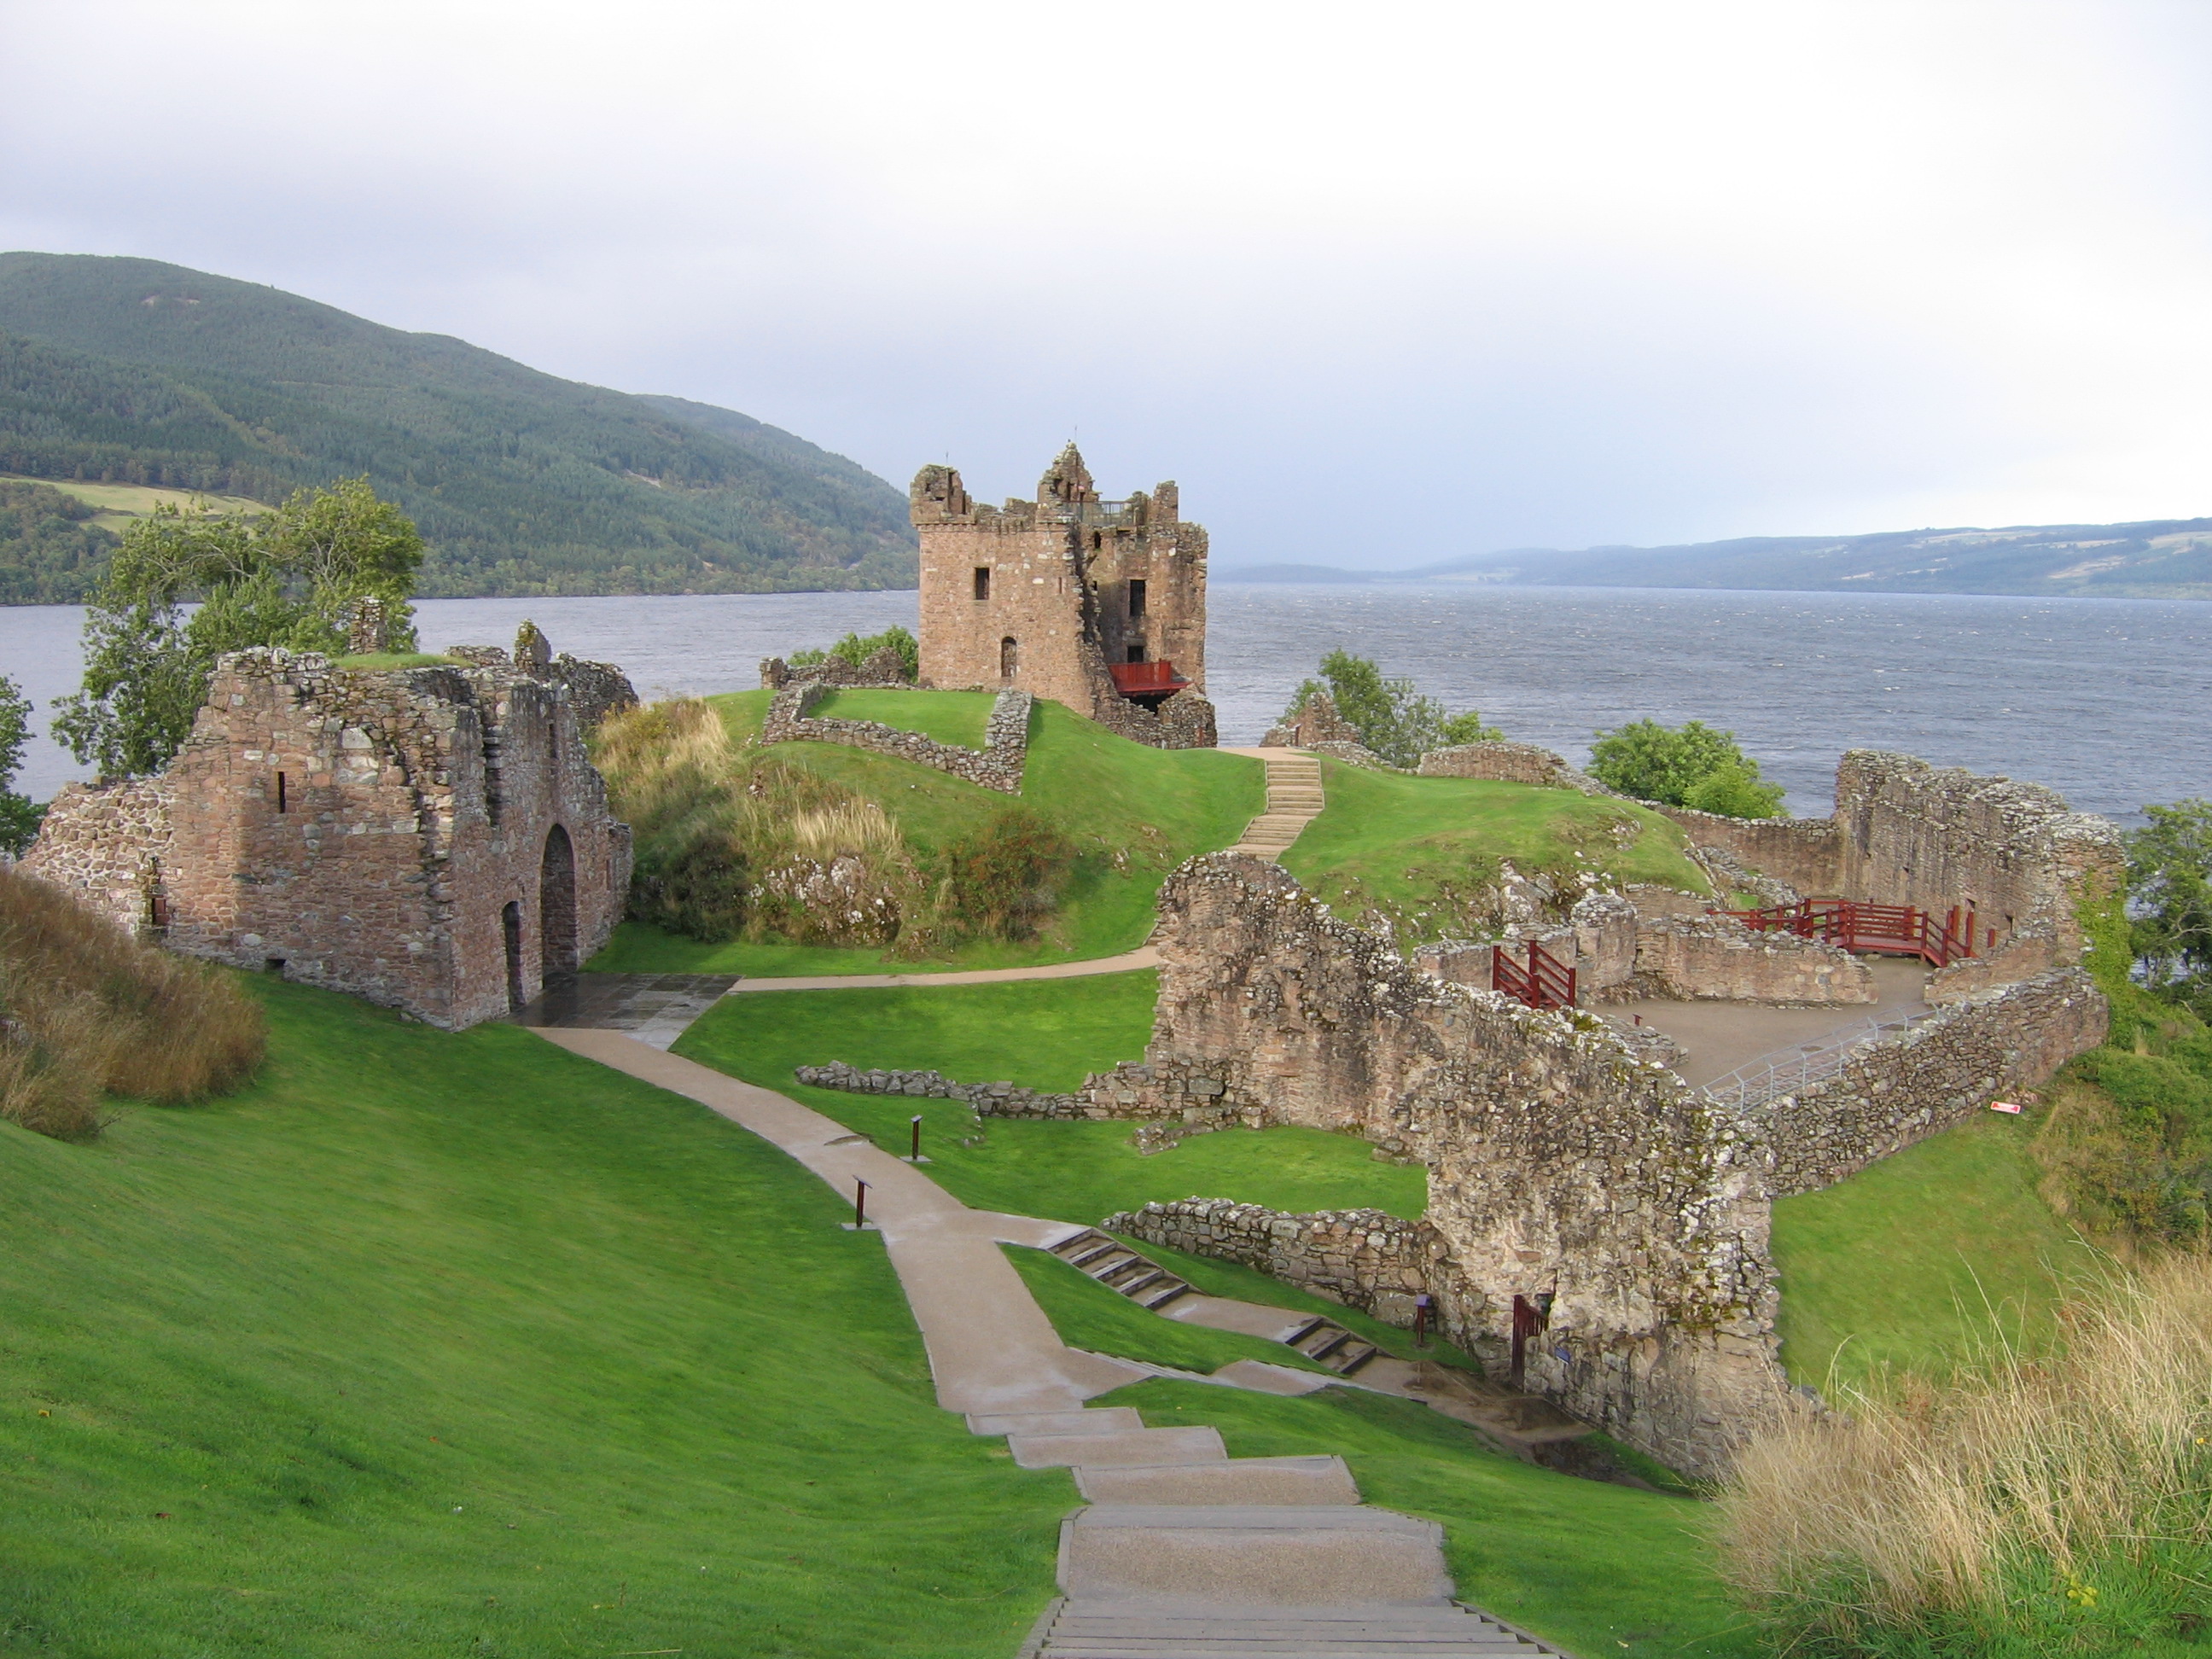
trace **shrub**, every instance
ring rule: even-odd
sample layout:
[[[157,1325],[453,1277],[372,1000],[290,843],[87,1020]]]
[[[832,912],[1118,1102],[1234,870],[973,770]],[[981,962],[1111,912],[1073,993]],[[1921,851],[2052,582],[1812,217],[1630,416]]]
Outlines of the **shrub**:
[[[1732,732],[1714,729],[1693,720],[1679,728],[1668,728],[1648,719],[1597,732],[1589,772],[1609,787],[1637,799],[1740,817],[1783,817],[1781,787],[1761,781],[1759,765],[1742,753]]]
[[[1376,663],[1339,649],[1328,653],[1320,664],[1321,678],[1304,681],[1293,693],[1284,720],[1294,720],[1310,696],[1323,691],[1329,695],[1340,715],[1360,732],[1362,744],[1392,764],[1407,769],[1417,765],[1422,755],[1437,748],[1497,738],[1503,733],[1484,725],[1475,710],[1449,715],[1443,703],[1421,694],[1412,679],[1382,678]]]
[[[1772,1625],[1783,1650],[1809,1655],[2021,1655],[2116,1653],[2204,1634],[2205,1583],[2212,1581],[2212,1262],[2192,1255],[2079,1290],[2062,1309],[2063,1350],[2037,1359],[2000,1347],[1943,1390],[1905,1387],[1893,1398],[1851,1400],[1849,1417],[1791,1416],[1759,1431],[1741,1456],[1722,1505],[1722,1539],[1729,1577]]]
[[[906,678],[911,681],[919,677],[919,648],[917,638],[903,627],[896,624],[880,634],[866,637],[849,632],[830,647],[806,649],[794,653],[787,659],[792,666],[817,666],[833,656],[860,668],[876,650],[889,647],[899,657]]]
[[[948,845],[938,856],[935,910],[940,930],[951,933],[1018,940],[1035,937],[1039,921],[1056,907],[1060,890],[1078,856],[1075,846],[1055,828],[1024,806],[1009,805],[978,830]]]
[[[265,1048],[264,1022],[258,1005],[223,971],[131,940],[54,887],[15,871],[0,868],[0,1114],[26,1127],[70,1139],[97,1133],[102,1091],[169,1104],[187,1103],[227,1091],[257,1069]]]

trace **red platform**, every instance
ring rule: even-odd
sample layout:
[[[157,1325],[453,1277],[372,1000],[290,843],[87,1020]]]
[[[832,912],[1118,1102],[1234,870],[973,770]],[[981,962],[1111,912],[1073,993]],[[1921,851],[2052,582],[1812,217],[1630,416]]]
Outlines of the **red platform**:
[[[1177,673],[1171,660],[1158,659],[1138,663],[1107,665],[1118,692],[1126,697],[1172,693],[1192,683]]]

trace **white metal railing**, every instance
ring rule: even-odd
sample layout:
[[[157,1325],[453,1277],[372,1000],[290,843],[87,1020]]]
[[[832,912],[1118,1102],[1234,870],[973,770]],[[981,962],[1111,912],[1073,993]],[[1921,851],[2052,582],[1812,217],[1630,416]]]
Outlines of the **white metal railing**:
[[[1930,1009],[1914,1014],[1882,1020],[1872,1016],[1814,1042],[1762,1055],[1705,1085],[1705,1092],[1717,1103],[1741,1110],[1754,1107],[1838,1075],[1851,1054],[1869,1043],[1905,1030],[1941,1011]]]

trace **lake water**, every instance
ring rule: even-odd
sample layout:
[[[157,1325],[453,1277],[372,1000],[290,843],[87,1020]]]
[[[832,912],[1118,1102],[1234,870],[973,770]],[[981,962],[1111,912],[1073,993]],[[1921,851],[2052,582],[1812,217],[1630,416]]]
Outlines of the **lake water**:
[[[1474,705],[1510,735],[1584,760],[1595,730],[1647,715],[1673,726],[1692,717],[1735,731],[1801,814],[1826,814],[1837,756],[1851,746],[1904,750],[1936,762],[2051,784],[2078,808],[2133,820],[2144,803],[2212,794],[2212,603],[1933,595],[1820,594],[1397,584],[1375,586],[1216,586],[1212,595],[1209,680],[1225,742],[1255,742],[1326,650],[1343,646],[1413,680],[1456,709]],[[906,592],[425,601],[416,608],[424,646],[509,641],[523,617],[535,619],[561,650],[623,665],[643,695],[751,689],[761,658],[915,620],[916,595]],[[0,667],[40,704],[39,732],[16,787],[40,799],[81,770],[44,736],[46,706],[76,685],[80,612],[72,607],[0,607]]]

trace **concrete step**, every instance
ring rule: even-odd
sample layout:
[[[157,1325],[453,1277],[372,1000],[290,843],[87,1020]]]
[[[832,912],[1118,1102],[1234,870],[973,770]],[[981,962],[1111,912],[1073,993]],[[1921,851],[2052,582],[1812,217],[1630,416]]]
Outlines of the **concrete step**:
[[[1076,1597],[1063,1602],[1042,1638],[1038,1659],[1353,1659],[1354,1655],[1406,1656],[1407,1659],[1468,1659],[1506,1655],[1536,1659],[1558,1652],[1458,1605],[1352,1604],[1330,1607],[1274,1607],[1200,1601],[1164,1606],[1115,1598]]]
[[[1440,1526],[1383,1510],[1344,1505],[1224,1506],[1098,1504],[1062,1522],[1060,1585],[1070,1597],[1109,1595],[1159,1601],[1178,1598],[1294,1606],[1377,1600],[1443,1603],[1453,1591],[1441,1551]]]
[[[1039,1413],[969,1413],[966,1419],[970,1433],[985,1436],[1018,1434],[1086,1434],[1141,1429],[1144,1425],[1137,1408],[1123,1407]]]
[[[1012,1434],[1007,1443],[1018,1465],[1026,1468],[1084,1466],[1198,1464],[1226,1461],[1226,1453],[1218,1430],[1209,1425],[1116,1431],[1098,1434],[1079,1433]]]
[[[1235,1504],[1306,1505],[1358,1504],[1358,1487],[1342,1458],[1333,1455],[1233,1459],[1223,1463],[1158,1467],[1090,1468],[1076,1471],[1076,1483],[1082,1496],[1093,1504],[1216,1506]]]

